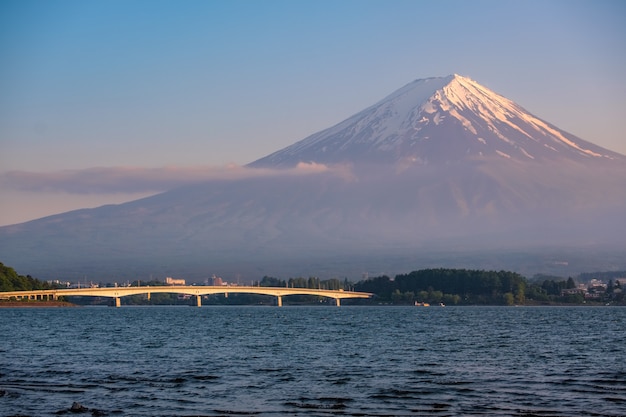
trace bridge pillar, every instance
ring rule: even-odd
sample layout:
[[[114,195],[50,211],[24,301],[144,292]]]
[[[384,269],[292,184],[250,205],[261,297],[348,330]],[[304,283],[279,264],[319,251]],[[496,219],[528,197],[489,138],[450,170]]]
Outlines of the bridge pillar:
[[[115,307],[117,308],[121,307],[121,302],[120,297],[115,297]]]
[[[201,295],[197,295],[196,297],[197,301],[197,307],[201,307],[202,303],[201,305]]]
[[[282,296],[277,296],[277,305],[278,307],[282,307]]]
[[[341,306],[340,299],[341,298],[336,298],[336,306],[339,307]]]
[[[151,294],[149,291],[147,294],[147,300],[151,300]]]

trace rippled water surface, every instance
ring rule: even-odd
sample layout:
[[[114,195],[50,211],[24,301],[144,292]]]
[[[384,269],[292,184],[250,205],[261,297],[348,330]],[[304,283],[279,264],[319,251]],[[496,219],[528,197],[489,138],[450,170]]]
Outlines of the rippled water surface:
[[[328,306],[306,307],[217,307],[148,307],[37,309],[0,309],[0,416],[28,416],[75,415],[68,410],[75,401],[87,408],[83,415],[158,416],[218,416],[222,415],[291,416],[372,416],[393,415],[456,416],[460,415],[511,416],[626,416],[626,308],[608,307],[332,307]]]

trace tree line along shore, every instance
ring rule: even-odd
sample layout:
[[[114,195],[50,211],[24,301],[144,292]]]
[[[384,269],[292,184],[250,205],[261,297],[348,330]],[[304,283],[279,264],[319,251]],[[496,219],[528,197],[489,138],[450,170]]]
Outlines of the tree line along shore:
[[[256,282],[258,286],[308,288],[368,292],[376,295],[370,299],[346,300],[346,304],[373,305],[383,304],[404,305],[427,304],[462,305],[596,305],[601,304],[626,305],[622,287],[626,271],[585,274],[586,283],[578,282],[571,277],[537,276],[530,280],[515,272],[438,268],[418,270],[390,277],[385,275],[365,279],[355,283],[338,279],[322,280],[316,277],[283,279],[267,276]],[[0,292],[54,289],[60,286],[40,280],[27,275],[20,275],[12,268],[0,263]],[[43,306],[62,307],[80,304],[108,304],[111,300],[92,297],[72,297],[68,300],[43,301],[39,300],[0,300],[0,307]],[[190,298],[176,294],[154,294],[149,298],[144,295],[123,297],[125,304],[144,305],[190,304]],[[273,297],[253,294],[230,294],[228,298],[221,295],[208,296],[208,304],[270,304],[274,302]],[[289,296],[288,304],[308,304],[321,302],[319,296]],[[141,286],[166,285],[161,281],[155,280],[148,282],[141,282]],[[139,282],[128,284],[135,287]],[[113,285],[103,283],[98,286]]]

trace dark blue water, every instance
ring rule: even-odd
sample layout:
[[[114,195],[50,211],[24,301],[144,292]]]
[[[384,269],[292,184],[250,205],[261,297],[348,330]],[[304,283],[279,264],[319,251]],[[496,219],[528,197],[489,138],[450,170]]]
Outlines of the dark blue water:
[[[74,401],[89,409],[83,415],[138,416],[284,416],[388,416],[450,416],[469,415],[502,416],[626,416],[626,308],[608,307],[346,307],[201,307],[143,307],[40,309],[0,309],[0,416],[47,416],[68,414]]]

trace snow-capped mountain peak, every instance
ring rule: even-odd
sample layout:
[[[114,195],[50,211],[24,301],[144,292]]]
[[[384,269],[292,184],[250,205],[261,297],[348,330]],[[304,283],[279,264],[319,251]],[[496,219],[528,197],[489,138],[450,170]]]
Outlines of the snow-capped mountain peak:
[[[515,103],[468,78],[456,74],[448,76],[416,80],[397,90],[380,101],[334,126],[312,135],[290,146],[252,163],[251,166],[294,166],[299,162],[368,164],[375,163],[435,163],[466,159],[499,158],[522,160],[588,159],[593,158],[623,159],[623,156],[596,146],[559,129],[533,115]]]

